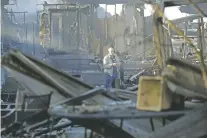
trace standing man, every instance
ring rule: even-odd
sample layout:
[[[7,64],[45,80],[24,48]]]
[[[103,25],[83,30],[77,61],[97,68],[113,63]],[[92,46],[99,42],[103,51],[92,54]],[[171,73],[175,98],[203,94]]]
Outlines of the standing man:
[[[105,74],[105,87],[108,88],[115,88],[115,80],[119,77],[119,73],[120,61],[118,57],[115,53],[114,48],[110,47],[108,50],[108,54],[104,57],[103,61],[103,65]]]

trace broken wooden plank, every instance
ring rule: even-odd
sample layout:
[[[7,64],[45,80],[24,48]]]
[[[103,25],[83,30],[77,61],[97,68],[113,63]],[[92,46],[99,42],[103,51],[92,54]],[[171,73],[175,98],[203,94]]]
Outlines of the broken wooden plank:
[[[85,107],[81,106],[75,107],[74,111],[72,108],[67,110],[50,110],[48,111],[51,116],[66,118],[71,119],[95,119],[93,120],[100,119],[134,119],[153,118],[159,118],[172,116],[183,115],[189,113],[189,110],[183,111],[172,111],[156,112],[144,111],[136,110],[135,106],[134,108],[127,108],[127,105],[125,106],[121,105],[123,106],[116,106],[113,108],[110,106],[106,107],[100,106],[91,106]],[[128,105],[128,107],[130,107],[130,105]]]

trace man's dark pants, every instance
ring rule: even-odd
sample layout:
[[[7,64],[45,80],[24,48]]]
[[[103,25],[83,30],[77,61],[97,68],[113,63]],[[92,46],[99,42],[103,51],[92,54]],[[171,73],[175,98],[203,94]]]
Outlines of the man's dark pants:
[[[107,73],[105,73],[105,87],[108,88],[115,88],[115,80],[117,79],[118,75],[114,74],[112,76]]]

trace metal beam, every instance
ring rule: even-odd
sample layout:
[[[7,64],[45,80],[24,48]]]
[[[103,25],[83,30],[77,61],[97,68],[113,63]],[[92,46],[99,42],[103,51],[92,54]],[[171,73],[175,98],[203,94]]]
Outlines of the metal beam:
[[[186,0],[164,0],[164,5],[165,7],[174,6],[175,6],[187,5],[192,4],[190,3]],[[206,3],[207,1],[207,0],[192,0],[193,3]]]

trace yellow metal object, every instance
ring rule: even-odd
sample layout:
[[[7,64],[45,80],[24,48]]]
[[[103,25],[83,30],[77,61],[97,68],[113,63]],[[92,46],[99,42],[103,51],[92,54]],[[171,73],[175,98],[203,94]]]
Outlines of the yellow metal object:
[[[163,77],[155,76],[141,76],[139,80],[139,85],[137,103],[137,109],[144,110],[156,111],[160,111],[164,109],[167,109],[171,107],[172,97],[171,93],[167,91],[166,85],[165,85]]]

